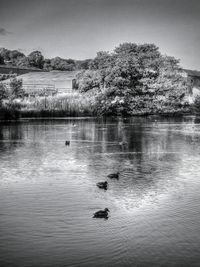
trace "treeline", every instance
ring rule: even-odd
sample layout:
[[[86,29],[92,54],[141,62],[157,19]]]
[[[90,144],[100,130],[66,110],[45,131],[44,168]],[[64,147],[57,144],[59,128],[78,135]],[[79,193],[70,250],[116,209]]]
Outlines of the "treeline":
[[[187,79],[183,77],[181,68],[178,60],[172,57],[161,54],[158,47],[153,44],[146,44],[124,43],[117,47],[111,52],[100,51],[94,59],[83,61],[72,61],[52,59],[48,61],[44,59],[40,52],[34,51],[24,59],[24,57],[15,61],[13,60],[14,64],[28,60],[30,66],[46,69],[72,70],[79,69],[76,79],[77,85],[77,95],[72,104],[69,97],[66,101],[63,96],[61,101],[60,97],[45,98],[41,100],[36,97],[33,101],[37,102],[37,105],[32,102],[31,105],[23,103],[23,96],[21,103],[28,111],[32,106],[36,109],[40,108],[46,114],[55,114],[54,109],[59,112],[62,111],[62,116],[71,114],[72,106],[77,107],[73,111],[76,116],[81,115],[86,111],[85,114],[90,111],[91,115],[124,116],[156,114],[183,114],[191,112],[191,105],[189,105],[187,96],[188,84]],[[20,83],[15,93],[21,94],[20,87]],[[81,98],[83,99],[82,104],[78,105]],[[7,103],[5,99],[1,103]],[[9,59],[12,58],[9,53]],[[6,58],[4,54],[4,63]],[[14,84],[16,88],[16,80]],[[6,52],[4,48],[2,51]],[[8,104],[14,102],[10,101]]]
[[[9,50],[5,48],[0,48],[0,64],[4,64],[9,66],[30,67],[38,68],[41,69],[49,71],[52,70],[70,71],[75,70],[84,69],[88,69],[91,59],[81,60],[66,59],[58,57],[57,57],[50,59],[48,59],[44,58],[44,57],[40,51],[34,51],[32,52],[28,55],[27,56],[23,53],[17,50]]]

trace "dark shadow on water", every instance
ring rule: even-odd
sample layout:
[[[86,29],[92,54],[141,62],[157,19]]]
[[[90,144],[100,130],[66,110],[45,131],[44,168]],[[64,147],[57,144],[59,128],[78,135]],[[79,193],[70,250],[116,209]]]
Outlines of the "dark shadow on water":
[[[4,124],[0,124],[0,152],[6,151],[6,150],[11,152],[13,150],[23,145],[24,139],[24,128],[22,124],[20,123],[8,123]]]

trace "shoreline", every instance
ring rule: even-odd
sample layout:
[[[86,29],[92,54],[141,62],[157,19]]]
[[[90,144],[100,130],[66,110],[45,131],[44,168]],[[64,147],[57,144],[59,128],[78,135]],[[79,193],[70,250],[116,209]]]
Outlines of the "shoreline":
[[[121,116],[94,116],[96,115],[86,116],[40,116],[41,114],[37,116],[18,116],[20,117],[14,119],[10,118],[6,119],[0,118],[0,123],[7,122],[17,122],[29,120],[77,120],[104,119],[109,119],[113,118],[114,119],[124,118],[151,117],[155,117],[160,118],[167,117],[165,118],[182,117],[195,117],[195,118],[199,116],[199,114],[197,114],[190,112],[182,113],[176,112],[178,113],[161,113],[157,114],[153,113],[144,114],[142,113],[138,113],[133,115]]]

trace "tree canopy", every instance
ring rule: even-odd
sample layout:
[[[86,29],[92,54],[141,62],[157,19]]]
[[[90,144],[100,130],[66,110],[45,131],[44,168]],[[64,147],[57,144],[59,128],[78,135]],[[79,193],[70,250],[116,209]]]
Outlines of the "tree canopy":
[[[12,65],[14,66],[18,65],[18,61],[19,61],[23,58],[25,58],[25,55],[21,52],[17,50],[10,50],[3,48],[1,48],[0,51],[0,55],[3,59],[5,63],[7,62]]]
[[[79,89],[82,91],[96,90],[98,107],[102,113],[130,113],[138,102],[138,96],[140,99],[148,99],[148,101],[143,101],[143,106],[148,105],[157,98],[162,99],[162,104],[164,105],[175,99],[174,101],[181,101],[180,96],[182,96],[185,91],[187,86],[186,81],[181,75],[181,69],[179,65],[179,61],[172,57],[162,55],[154,44],[146,44],[124,43],[115,48],[115,50],[111,53],[102,51],[97,53],[97,56],[90,63],[90,71],[82,71],[78,76]]]
[[[29,66],[38,68],[42,69],[44,64],[44,58],[41,52],[39,51],[35,51],[31,52],[28,56],[28,62]]]

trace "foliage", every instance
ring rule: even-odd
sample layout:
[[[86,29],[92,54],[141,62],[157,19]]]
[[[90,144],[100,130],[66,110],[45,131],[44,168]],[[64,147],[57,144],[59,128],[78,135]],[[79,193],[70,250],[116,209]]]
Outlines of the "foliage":
[[[75,68],[78,70],[88,70],[90,66],[90,63],[93,61],[90,59],[87,59],[83,60],[76,60],[75,63]]]
[[[8,98],[8,92],[5,85],[1,83],[0,84],[0,107],[2,105],[2,101]]]
[[[75,61],[71,59],[65,59],[58,57],[54,57],[56,58],[49,59],[45,59],[43,68],[48,71],[55,70],[67,71],[71,71],[75,69]]]
[[[57,57],[50,59],[45,59],[41,52],[39,51],[35,51],[31,52],[28,56],[26,56],[21,52],[17,50],[9,50],[5,48],[0,48],[0,64],[4,64],[4,63],[8,65],[24,67],[34,67],[46,70],[46,71],[57,70],[65,71],[80,70],[86,70],[90,68],[91,59],[79,60],[68,59]]]
[[[16,74],[11,74],[13,73],[9,74],[0,74],[0,81],[6,80],[7,79],[16,77]]]
[[[17,61],[16,65],[20,67],[27,67],[25,68],[30,67],[31,67],[29,63],[29,61],[28,57],[21,57],[23,58],[19,58]]]
[[[43,69],[47,71],[51,71],[52,70],[51,61],[50,59],[45,59],[44,62]]]
[[[8,89],[5,84],[0,84],[0,119],[16,119],[19,117],[20,105],[17,100],[16,97],[19,97],[19,95],[21,96],[20,90],[21,91],[20,83],[15,81],[17,80],[15,79],[13,79],[10,86],[11,88],[11,90]]]
[[[56,57],[52,59],[51,58],[50,63],[51,69],[55,70],[59,70],[63,71],[63,70],[67,71],[71,71],[75,69],[75,64],[74,60],[70,59],[63,59],[59,57]]]
[[[193,107],[195,114],[200,114],[200,95],[197,95],[195,98],[193,105]]]
[[[25,58],[25,55],[21,52],[17,50],[10,50],[3,48],[1,48],[0,51],[0,57],[4,59],[3,60],[4,62],[8,62],[10,64],[14,66],[17,66],[19,61],[20,61]]]
[[[111,62],[112,60],[112,56],[109,52],[101,51],[99,52],[97,52],[97,56],[91,61],[89,67],[91,68],[89,69],[96,70],[102,70],[110,66],[112,66]]]
[[[31,52],[28,56],[28,58],[29,66],[38,68],[42,69],[44,64],[44,58],[41,52],[39,51],[35,51]]]
[[[10,91],[11,99],[19,98],[23,98],[25,93],[22,87],[22,79],[19,79],[15,78],[11,80],[10,85]]]
[[[101,81],[101,77],[99,72],[98,71],[86,70],[85,71],[79,72],[76,77],[76,82],[80,91],[82,92],[86,92],[92,89],[99,88],[100,88]]]
[[[168,103],[173,103],[174,107],[182,105],[185,92],[187,88],[187,82],[181,75],[181,69],[179,66],[179,61],[172,57],[162,56],[157,47],[153,44],[144,44],[140,45],[129,43],[124,43],[117,47],[113,53],[103,52],[99,52],[94,60],[90,64],[90,71],[85,71],[80,73],[78,79],[79,90],[82,91],[97,90],[96,101],[96,112],[102,114],[115,114],[117,115],[132,114],[136,107],[139,111],[145,107],[147,111],[150,105],[149,112],[153,109],[155,110],[156,105],[152,105],[152,101],[156,103],[159,96],[163,96],[165,104]]]
[[[16,103],[15,99],[20,98],[21,107],[28,112],[33,109],[34,112],[45,112],[45,114],[73,114],[124,115],[146,114],[165,113],[172,113],[188,111],[189,109],[185,96],[188,85],[186,79],[182,77],[178,59],[171,57],[162,55],[156,45],[150,44],[123,43],[116,47],[113,52],[100,51],[93,60],[89,59],[85,60],[76,60],[57,57],[50,59],[45,59],[40,51],[34,51],[27,56],[16,50],[11,51],[4,48],[0,49],[0,55],[5,63],[20,66],[35,67],[46,70],[59,70],[63,71],[80,70],[76,78],[79,91],[75,95],[62,97],[58,96],[47,96],[45,92],[40,92],[40,96],[35,96],[33,101],[25,103],[24,95],[21,82],[15,79],[11,81],[11,89],[8,98],[8,102],[10,106],[16,104],[15,109],[19,108]],[[196,108],[200,105],[197,100]],[[2,100],[2,103],[6,101]]]

